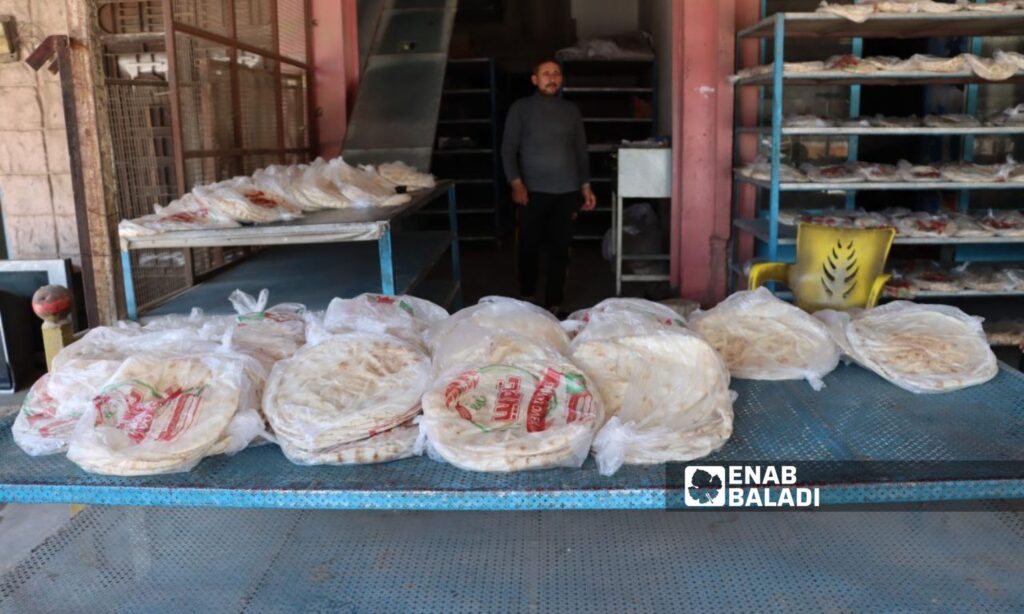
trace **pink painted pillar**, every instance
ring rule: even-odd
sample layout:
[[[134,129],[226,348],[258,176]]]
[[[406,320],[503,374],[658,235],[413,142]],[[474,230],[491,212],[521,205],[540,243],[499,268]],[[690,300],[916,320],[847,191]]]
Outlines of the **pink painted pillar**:
[[[735,35],[735,0],[708,2],[704,0],[676,0],[673,4],[673,127],[674,157],[672,275],[682,297],[713,305],[725,295],[728,260],[727,246],[731,222],[733,97],[728,77],[733,71]]]
[[[314,71],[313,78],[315,106],[312,119],[315,123],[319,139],[320,155],[328,158],[335,157],[340,153],[352,104],[354,100],[359,78],[358,35],[356,7],[356,0],[316,0],[312,3],[312,16],[316,24],[313,29],[313,57]]]

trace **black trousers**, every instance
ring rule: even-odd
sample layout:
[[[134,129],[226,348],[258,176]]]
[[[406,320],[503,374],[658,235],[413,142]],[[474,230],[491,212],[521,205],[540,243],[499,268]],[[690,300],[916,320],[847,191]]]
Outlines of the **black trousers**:
[[[546,251],[546,288],[543,304],[547,306],[560,306],[563,300],[575,215],[581,208],[583,200],[579,191],[559,194],[530,192],[528,205],[517,207],[519,211],[519,242],[518,269],[521,294],[525,296],[536,296],[541,250]]]

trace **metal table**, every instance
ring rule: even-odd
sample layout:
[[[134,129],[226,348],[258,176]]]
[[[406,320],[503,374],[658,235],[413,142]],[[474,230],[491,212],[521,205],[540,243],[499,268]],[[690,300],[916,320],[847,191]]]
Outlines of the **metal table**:
[[[708,612],[1019,612],[1024,599],[1024,514],[1013,510],[917,512],[909,511],[764,513],[727,511],[715,513],[621,512],[404,513],[256,510],[97,508],[89,507],[0,579],[0,611],[29,612],[301,612]]]
[[[816,393],[803,381],[769,382],[734,380],[733,389],[737,391],[735,433],[724,448],[699,463],[754,462],[788,463],[802,461],[798,475],[800,482],[819,487],[822,505],[1024,498],[1024,375],[1004,365],[995,379],[983,385],[941,395],[917,395],[901,390],[858,366],[842,366],[825,378],[826,388]],[[671,509],[683,507],[684,489],[678,468],[661,465],[625,467],[612,477],[599,476],[591,459],[582,469],[562,469],[506,474],[469,473],[423,457],[377,465],[344,467],[292,465],[274,445],[251,448],[233,457],[219,456],[206,459],[189,473],[139,478],[118,478],[86,474],[61,455],[30,458],[12,443],[9,419],[0,423],[0,500],[13,502],[110,504],[114,505],[273,508],[468,510]]]
[[[450,229],[450,244],[453,272],[458,285],[460,268],[454,183],[440,180],[433,189],[413,193],[410,203],[394,207],[353,208],[310,212],[298,220],[259,225],[248,225],[237,228],[169,232],[146,236],[120,238],[121,257],[128,318],[138,320],[138,310],[133,283],[130,251],[142,249],[216,247],[237,246],[270,246],[375,241],[378,245],[382,294],[395,294],[396,288],[392,241],[392,224],[397,220],[416,212],[438,197],[447,194]]]

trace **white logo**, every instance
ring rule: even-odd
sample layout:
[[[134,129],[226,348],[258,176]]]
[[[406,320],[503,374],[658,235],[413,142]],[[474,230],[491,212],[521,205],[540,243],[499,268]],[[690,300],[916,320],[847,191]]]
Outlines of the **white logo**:
[[[726,469],[721,466],[687,466],[684,473],[685,483],[685,501],[687,506],[700,507],[724,507],[726,502],[726,491],[725,487]]]

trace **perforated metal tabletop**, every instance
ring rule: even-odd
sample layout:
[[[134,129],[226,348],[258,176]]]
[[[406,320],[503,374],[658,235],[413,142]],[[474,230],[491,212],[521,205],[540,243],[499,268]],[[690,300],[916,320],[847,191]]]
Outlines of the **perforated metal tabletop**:
[[[940,512],[713,512],[709,513],[629,512],[396,513],[269,510],[224,510],[88,508],[6,575],[0,576],[0,611],[62,613],[91,612],[470,612],[786,612],[1020,612],[1024,599],[1024,516],[1016,511]]]
[[[852,365],[842,366],[825,378],[826,388],[816,393],[803,381],[777,382],[733,381],[738,395],[734,435],[722,450],[701,461],[701,465],[732,461],[817,461],[797,477],[821,488],[821,504],[1024,498],[1024,374],[1004,366],[993,381],[961,391],[935,395],[916,395],[897,388],[872,373]],[[377,465],[344,467],[292,465],[273,444],[249,449],[237,455],[207,458],[190,473],[138,478],[118,478],[86,474],[60,455],[30,458],[13,444],[9,420],[0,423],[0,500],[16,502],[55,502],[154,506],[210,506],[284,508],[484,510],[591,509],[663,509],[683,506],[684,492],[677,475],[663,465],[625,467],[610,478],[599,475],[591,459],[582,469],[557,469],[509,474],[470,473],[424,457]]]

